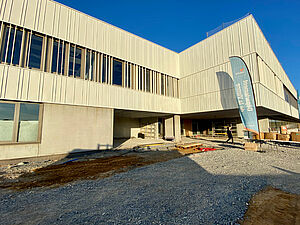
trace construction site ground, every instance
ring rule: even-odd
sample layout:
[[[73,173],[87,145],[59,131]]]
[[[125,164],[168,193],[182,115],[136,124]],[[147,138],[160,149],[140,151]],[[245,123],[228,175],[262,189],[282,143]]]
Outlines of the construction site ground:
[[[224,138],[210,138],[192,139],[184,138],[182,145],[160,140],[132,139],[125,141],[120,139],[118,146],[113,150],[78,153],[45,159],[26,160],[16,161],[0,165],[0,212],[5,218],[1,224],[69,224],[73,223],[106,224],[224,224],[230,223],[253,224],[299,224],[300,208],[300,149],[284,147],[272,148],[268,146],[261,146],[263,152],[253,152],[243,150],[243,142],[235,139],[235,144],[224,143]]]

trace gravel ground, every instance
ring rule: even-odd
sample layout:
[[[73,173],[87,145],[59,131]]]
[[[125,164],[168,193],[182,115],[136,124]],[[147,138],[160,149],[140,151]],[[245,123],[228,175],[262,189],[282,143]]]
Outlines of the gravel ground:
[[[300,194],[300,149],[285,149],[281,148],[277,151],[271,150],[264,153],[260,153],[226,148],[226,150],[201,153],[140,168],[135,169],[125,173],[118,174],[108,178],[90,181],[81,181],[57,188],[41,188],[20,192],[5,191],[0,190],[0,224],[146,224],[234,224],[238,219],[242,218],[247,208],[247,203],[254,194],[266,186],[271,185],[286,191]]]

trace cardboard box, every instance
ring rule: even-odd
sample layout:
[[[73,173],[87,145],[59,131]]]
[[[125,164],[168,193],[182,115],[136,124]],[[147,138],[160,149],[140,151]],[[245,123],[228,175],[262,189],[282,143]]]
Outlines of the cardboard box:
[[[244,149],[246,150],[253,151],[258,151],[258,144],[250,142],[246,142],[244,145]]]
[[[277,140],[288,141],[290,140],[290,135],[286,134],[277,134]]]
[[[276,140],[277,133],[264,133],[264,139],[272,140]]]
[[[291,132],[291,139],[292,141],[296,141],[300,142],[300,132]]]

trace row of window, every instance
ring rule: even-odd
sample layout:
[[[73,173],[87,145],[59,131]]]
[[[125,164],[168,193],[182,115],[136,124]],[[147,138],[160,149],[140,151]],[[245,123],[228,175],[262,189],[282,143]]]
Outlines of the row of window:
[[[178,79],[129,62],[124,61],[102,53],[92,50],[61,40],[48,36],[39,34],[32,31],[8,24],[2,22],[1,27],[1,41],[0,58],[1,62],[27,68],[32,68],[39,69],[44,71],[92,81],[121,86],[147,92],[173,97],[178,97]]]
[[[40,138],[41,118],[41,109],[40,104],[23,103],[9,102],[0,102],[0,142],[4,143],[9,142],[18,143],[16,142],[26,143],[39,142]]]

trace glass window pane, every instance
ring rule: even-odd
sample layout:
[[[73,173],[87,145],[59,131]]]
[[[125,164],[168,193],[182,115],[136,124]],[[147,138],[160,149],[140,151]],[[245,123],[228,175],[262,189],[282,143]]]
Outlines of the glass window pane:
[[[5,60],[7,45],[9,43],[7,43],[9,32],[9,28],[5,26],[4,29],[3,38],[1,46],[1,61],[4,62],[5,62]]]
[[[11,63],[12,53],[14,39],[15,29],[13,28],[11,28],[10,36],[9,38],[9,42],[7,54],[6,61],[7,63]]]
[[[58,68],[58,73],[60,74],[64,74],[65,58],[65,44],[62,42],[61,41],[59,48],[59,53]]]
[[[68,75],[71,76],[73,76],[73,70],[74,56],[74,47],[72,46],[70,47],[69,60],[69,71]]]
[[[51,70],[52,73],[56,73],[57,71],[57,65],[58,49],[58,45],[59,45],[57,40],[56,39],[53,43],[52,59],[52,63]]]
[[[7,142],[12,141],[13,136],[14,118],[15,104],[5,103],[0,103],[0,142],[7,141]]]
[[[139,74],[139,90],[142,90],[143,74],[143,69],[144,68],[140,67]]]
[[[95,55],[95,52],[92,53],[91,62],[91,69],[90,80],[93,80],[94,70]]]
[[[32,34],[31,38],[30,53],[29,58],[29,62],[28,67],[32,68],[36,68],[40,69],[41,65],[41,59],[43,43],[43,37]]]
[[[122,86],[122,62],[121,62],[117,60],[113,60],[113,83],[114,85],[118,85]]]
[[[37,104],[25,104],[21,103],[20,106],[19,126],[18,139],[19,142],[36,142],[38,139],[39,116],[39,105]]]
[[[165,87],[164,80],[164,76],[165,75],[161,74],[161,94],[164,95],[165,93]]]
[[[17,30],[15,40],[14,52],[13,57],[13,61],[12,63],[16,65],[19,65],[20,57],[21,48],[22,42],[23,31],[19,30]]]
[[[149,92],[150,92],[150,71],[148,68],[146,71],[146,81],[145,79],[146,83],[146,91]]]
[[[85,79],[88,80],[89,79],[90,69],[90,51],[87,50],[86,55],[86,64],[85,75]]]
[[[74,75],[76,77],[80,77],[81,73],[81,60],[82,50],[80,48],[76,47],[75,56],[75,60]]]
[[[106,56],[103,56],[103,60],[102,71],[102,82],[105,83],[106,83]]]

